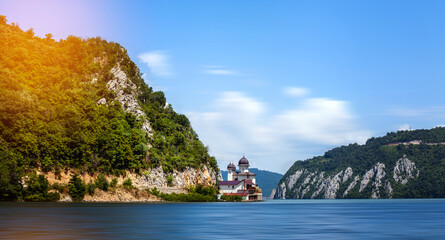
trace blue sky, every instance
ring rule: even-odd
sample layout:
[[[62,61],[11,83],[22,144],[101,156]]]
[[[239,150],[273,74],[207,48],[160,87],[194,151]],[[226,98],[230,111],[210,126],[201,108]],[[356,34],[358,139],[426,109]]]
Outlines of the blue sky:
[[[147,84],[165,92],[168,101],[176,111],[188,115],[196,131],[223,168],[231,161],[236,162],[244,153],[254,167],[284,173],[295,160],[301,160],[321,154],[333,147],[354,142],[361,143],[371,136],[381,136],[387,132],[408,129],[430,128],[445,124],[445,96],[442,92],[445,86],[445,1],[439,1],[84,1],[0,1],[0,14],[7,16],[9,22],[16,22],[24,29],[33,28],[38,35],[43,36],[50,32],[57,38],[64,38],[70,34],[85,37],[100,36],[110,41],[118,42],[125,48],[144,74]]]

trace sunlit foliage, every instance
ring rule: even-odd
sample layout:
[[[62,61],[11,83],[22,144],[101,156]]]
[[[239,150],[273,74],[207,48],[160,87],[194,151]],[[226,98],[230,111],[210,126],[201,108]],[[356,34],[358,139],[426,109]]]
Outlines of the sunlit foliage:
[[[175,112],[170,105],[166,106],[166,100],[163,92],[156,92],[146,85],[138,68],[127,55],[126,50],[116,43],[106,41],[98,37],[87,39],[71,36],[64,40],[55,41],[50,33],[44,38],[37,37],[32,30],[22,31],[17,24],[7,24],[5,16],[0,16],[0,200],[14,200],[22,197],[23,188],[20,182],[23,176],[28,175],[32,169],[40,169],[44,171],[54,171],[58,174],[68,169],[72,169],[82,173],[98,172],[123,175],[127,169],[138,173],[143,169],[161,166],[167,172],[188,167],[200,168],[204,163],[217,170],[216,160],[208,155],[208,149],[202,144],[185,116]],[[107,88],[107,83],[114,77],[109,71],[118,64],[137,87],[136,95],[143,110],[147,115],[154,131],[152,137],[141,130],[141,120],[129,113],[125,112],[119,102],[114,100],[116,93]],[[107,104],[99,105],[97,101],[106,98]]]

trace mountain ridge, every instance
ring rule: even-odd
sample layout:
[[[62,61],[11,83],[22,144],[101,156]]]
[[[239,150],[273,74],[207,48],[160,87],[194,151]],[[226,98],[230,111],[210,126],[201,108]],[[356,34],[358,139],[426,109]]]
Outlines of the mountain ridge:
[[[352,144],[335,148],[326,152],[323,156],[319,156],[303,161],[296,161],[281,179],[273,194],[275,199],[310,198],[431,198],[445,197],[445,178],[441,175],[445,168],[445,128],[438,127],[430,130],[417,130],[392,132],[383,137],[371,138],[364,145]]]

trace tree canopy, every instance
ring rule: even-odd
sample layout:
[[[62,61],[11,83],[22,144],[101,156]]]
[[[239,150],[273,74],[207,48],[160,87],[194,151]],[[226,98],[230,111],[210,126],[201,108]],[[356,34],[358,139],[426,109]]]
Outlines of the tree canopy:
[[[184,115],[176,113],[171,106],[165,106],[166,100],[163,92],[155,91],[145,83],[137,66],[131,61],[124,48],[117,43],[106,41],[98,37],[85,39],[74,36],[56,42],[49,33],[44,39],[36,36],[32,30],[22,31],[17,24],[7,24],[6,17],[0,16],[0,199],[14,199],[22,193],[21,178],[35,169],[59,173],[67,169],[73,169],[79,172],[100,172],[121,175],[127,170],[138,172],[146,168],[162,166],[165,171],[181,170],[188,166],[198,168],[205,164],[216,170],[217,166],[216,160],[208,154],[208,149],[201,142]],[[109,71],[118,64],[137,88],[135,94],[155,133],[151,136],[141,130],[142,122],[132,114],[125,111],[119,102],[115,101],[116,93],[107,88],[107,84],[114,76]],[[97,104],[101,98],[106,98],[107,104]]]

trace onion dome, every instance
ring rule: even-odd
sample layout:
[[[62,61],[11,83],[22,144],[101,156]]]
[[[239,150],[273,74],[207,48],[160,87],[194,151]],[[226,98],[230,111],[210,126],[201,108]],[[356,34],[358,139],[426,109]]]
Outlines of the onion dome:
[[[236,170],[236,166],[232,163],[230,163],[227,167],[228,171],[229,170],[235,171]]]
[[[245,165],[249,166],[249,162],[247,158],[246,159],[244,155],[239,161],[238,163],[239,167],[241,165]]]

